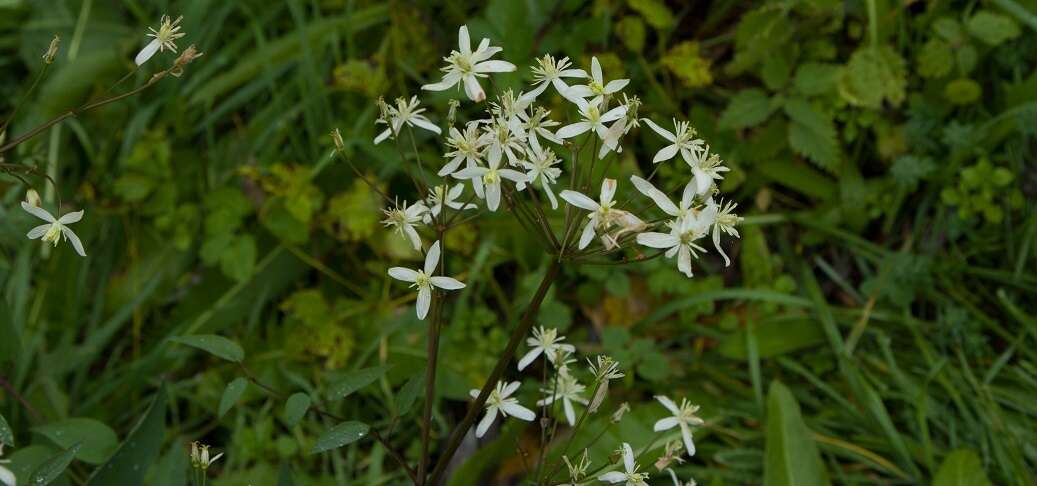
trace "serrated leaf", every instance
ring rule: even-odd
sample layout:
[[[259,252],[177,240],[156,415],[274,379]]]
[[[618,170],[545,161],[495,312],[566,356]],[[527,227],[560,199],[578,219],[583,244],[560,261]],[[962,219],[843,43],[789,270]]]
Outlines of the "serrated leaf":
[[[936,165],[931,158],[911,155],[903,155],[896,159],[890,169],[890,172],[897,185],[906,189],[913,189],[923,179],[927,177],[936,169]]]
[[[930,78],[936,78],[944,76],[948,74],[954,66],[954,53],[949,44],[943,41],[934,38],[925,43],[917,54],[916,61],[918,73],[923,77]]]
[[[288,427],[294,427],[306,414],[311,404],[311,398],[305,393],[300,392],[292,395],[288,398],[285,404],[284,415],[283,417]]]
[[[990,481],[986,476],[980,459],[973,450],[959,449],[950,453],[944,460],[933,479],[932,486],[990,486]]]
[[[421,386],[424,382],[423,377],[423,373],[419,373],[409,379],[401,388],[397,394],[396,400],[397,410],[397,415],[402,416],[408,413],[416,401],[421,391]]]
[[[809,159],[820,167],[829,171],[833,171],[837,168],[839,161],[839,147],[837,142],[835,129],[832,120],[815,108],[804,99],[794,98],[787,101],[783,109],[790,119],[788,136],[790,146],[793,150]]]
[[[244,350],[236,342],[218,335],[186,335],[169,338],[174,342],[190,346],[207,352],[220,358],[233,362],[241,362],[244,358]]]
[[[376,367],[366,368],[351,372],[334,382],[329,388],[328,394],[330,399],[341,399],[369,385],[383,376],[391,366],[378,366]]]
[[[802,418],[799,405],[789,389],[779,381],[773,381],[770,387],[767,399],[765,457],[763,485],[768,486],[811,486],[829,484],[827,479],[817,446]]]
[[[1021,33],[1019,26],[1011,17],[987,10],[980,10],[969,19],[967,23],[967,28],[970,34],[978,38],[988,45],[996,46],[1008,40],[1018,37]]]
[[[750,88],[738,92],[731,99],[727,107],[721,115],[717,125],[722,129],[739,129],[757,125],[766,120],[773,110],[769,98],[763,90],[756,88]]]
[[[114,452],[118,445],[118,438],[115,432],[105,424],[96,420],[88,418],[69,418],[33,428],[34,432],[42,435],[61,448],[67,449],[76,444],[84,445],[82,454],[78,457],[81,461],[91,464],[101,464]]]
[[[226,387],[220,401],[218,411],[218,417],[222,417],[236,404],[247,387],[248,382],[245,378],[239,377],[229,383]]]
[[[75,457],[82,444],[75,444],[66,450],[59,453],[43,462],[29,477],[28,484],[44,486],[50,483],[62,474]]]
[[[2,414],[0,414],[0,445],[5,445],[10,447],[14,447],[15,445],[13,432],[6,420]]]
[[[841,72],[842,68],[840,65],[810,62],[807,62],[799,66],[796,71],[794,79],[794,85],[797,91],[806,96],[814,96],[828,93],[832,91]]]
[[[859,48],[850,58],[839,84],[840,93],[845,100],[853,104],[871,108],[880,108],[884,100],[895,106],[899,105],[906,97],[906,65],[902,57],[889,46]]]
[[[338,448],[357,441],[366,436],[369,430],[369,425],[355,421],[349,421],[337,425],[327,430],[321,434],[311,452],[315,454]]]

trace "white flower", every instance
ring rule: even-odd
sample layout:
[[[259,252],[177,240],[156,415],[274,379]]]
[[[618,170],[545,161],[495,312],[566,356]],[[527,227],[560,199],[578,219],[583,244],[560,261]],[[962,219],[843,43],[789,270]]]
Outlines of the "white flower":
[[[704,141],[695,137],[696,132],[687,121],[673,120],[675,131],[671,132],[661,127],[649,119],[644,117],[643,121],[654,131],[671,143],[657,152],[653,159],[653,164],[672,159],[679,152],[690,166],[703,148]]]
[[[570,484],[560,486],[576,486],[586,474],[591,462],[589,458],[589,453],[588,449],[584,449],[583,453],[579,461],[574,464],[568,457],[563,455],[563,459],[567,466],[571,482]]]
[[[720,245],[720,237],[721,233],[725,233],[738,239],[739,234],[735,226],[744,219],[731,212],[737,207],[737,204],[729,201],[725,204],[722,200],[720,204],[715,203],[712,198],[709,198],[706,203],[707,208],[714,207],[715,215],[715,220],[712,230],[712,238],[714,245],[717,250],[725,260],[725,266],[730,266],[730,260]]]
[[[588,362],[591,372],[595,376],[594,380],[598,385],[597,390],[588,407],[590,413],[595,413],[607,395],[610,381],[616,379],[626,376],[619,369],[619,364],[609,356],[605,355],[600,355],[596,357],[596,362],[591,362],[588,358]]]
[[[478,208],[475,204],[458,202],[457,200],[461,195],[464,188],[463,184],[458,183],[448,190],[446,185],[436,185],[430,192],[425,202],[429,210],[423,215],[423,223],[430,224],[433,218],[438,217],[443,207],[445,207],[459,211]]]
[[[530,185],[534,185],[539,181],[541,186],[547,195],[553,210],[558,208],[557,200],[550,186],[557,183],[557,179],[561,174],[561,169],[554,166],[561,162],[552,150],[541,147],[536,137],[529,137],[526,160],[518,162],[526,171],[526,176]]]
[[[492,122],[487,124],[481,139],[486,151],[488,159],[500,158],[503,154],[507,156],[509,165],[517,165],[525,149],[526,133],[520,120],[516,117],[509,120],[501,118],[494,118]]]
[[[441,69],[445,73],[441,82],[423,85],[422,89],[432,91],[441,91],[451,88],[459,83],[463,83],[466,94],[472,101],[479,102],[485,100],[485,93],[478,81],[478,77],[487,77],[486,73],[499,72],[510,72],[516,69],[515,65],[505,61],[488,59],[503,49],[489,46],[489,39],[482,39],[476,51],[472,51],[467,26],[463,25],[459,28],[459,50],[453,51],[449,56],[444,58],[448,65]]]
[[[566,338],[558,334],[557,328],[545,328],[541,326],[533,329],[533,337],[527,338],[527,344],[531,349],[519,361],[517,365],[518,370],[521,371],[534,361],[538,357],[542,354],[552,363],[556,363],[559,350],[563,350],[571,353],[575,351],[574,345],[562,343]]]
[[[198,442],[192,442],[191,447],[191,457],[192,467],[205,470],[209,468],[214,463],[223,456],[222,452],[210,458],[209,447],[208,445],[201,444]]]
[[[723,180],[722,172],[730,171],[727,167],[723,166],[722,162],[717,154],[710,154],[708,145],[700,153],[696,154],[694,158],[688,162],[696,181],[698,194],[703,196],[713,185],[715,180]]]
[[[556,133],[557,138],[565,139],[575,137],[591,129],[607,145],[614,147],[618,144],[618,137],[622,134],[622,130],[610,131],[605,124],[623,118],[627,109],[625,105],[620,105],[604,113],[600,112],[603,99],[599,97],[588,101],[578,98],[574,102],[579,107],[579,112],[583,120],[563,127]]]
[[[6,486],[16,486],[17,480],[13,472],[3,466],[0,466],[0,483]],[[4,443],[0,442],[0,456],[2,456]],[[5,464],[11,462],[8,460],[0,460],[0,464]]]
[[[561,144],[562,140],[558,138],[551,129],[559,125],[559,122],[548,117],[550,111],[542,107],[537,107],[531,116],[525,112],[519,114],[523,121],[528,139],[534,139],[539,135],[547,140],[557,144]]]
[[[175,41],[186,34],[180,32],[182,16],[172,21],[169,16],[163,15],[160,22],[160,26],[157,31],[152,28],[148,29],[152,32],[146,36],[154,38],[135,56],[135,62],[138,67],[148,61],[155,53],[168,49],[175,53],[177,49]]]
[[[682,438],[689,457],[694,456],[696,450],[692,438],[690,426],[700,426],[704,424],[704,421],[696,415],[700,407],[689,403],[686,399],[682,399],[680,407],[677,406],[672,400],[665,396],[656,396],[655,398],[668,410],[674,415],[657,421],[654,425],[653,430],[657,432],[668,430],[674,427],[680,426]]]
[[[439,262],[440,254],[440,242],[436,241],[430,248],[425,258],[423,270],[416,270],[399,267],[393,267],[388,270],[388,274],[395,279],[411,283],[411,287],[418,289],[416,308],[417,317],[423,320],[427,315],[431,302],[432,287],[448,290],[456,290],[464,288],[465,284],[451,277],[433,275]]]
[[[472,166],[454,173],[453,177],[460,179],[469,179],[473,181],[474,188],[478,196],[483,197],[485,192],[487,207],[491,212],[496,211],[499,206],[502,191],[501,187],[502,179],[508,179],[514,182],[523,184],[527,182],[526,176],[520,172],[510,169],[500,169],[501,152],[491,152],[488,161],[488,167]]]
[[[405,98],[401,97],[396,99],[396,107],[384,105],[386,113],[375,122],[390,125],[373,140],[376,145],[388,138],[398,136],[403,126],[416,126],[435,133],[440,134],[442,130],[421,113],[427,110],[424,108],[418,108],[420,102],[417,96],[412,96],[409,101]],[[384,115],[388,115],[388,121]]]
[[[537,59],[538,66],[532,68],[534,79],[535,87],[527,96],[534,99],[544,92],[548,85],[552,84],[558,92],[564,96],[568,92],[569,87],[561,78],[588,78],[587,73],[581,69],[569,69],[570,64],[568,56],[556,61],[554,57],[549,54],[545,54],[542,58]]]
[[[382,223],[387,227],[394,227],[397,232],[407,237],[416,251],[420,251],[422,246],[420,238],[415,228],[415,226],[422,222],[425,213],[429,210],[421,201],[409,206],[405,200],[403,205],[383,211],[386,217]]]
[[[672,202],[667,196],[648,181],[637,176],[631,176],[630,180],[635,186],[639,192],[653,200],[658,207],[666,214],[679,219],[691,214],[696,193],[696,187],[694,179],[686,185],[681,198],[679,207]]]
[[[564,414],[570,426],[575,426],[576,418],[572,402],[588,405],[587,401],[582,395],[586,387],[578,382],[576,378],[566,372],[559,372],[555,377],[553,383],[547,388],[541,388],[541,392],[548,394],[544,399],[537,401],[536,406],[542,406],[549,405],[558,400],[562,400]]]
[[[659,249],[666,249],[665,257],[671,258],[678,253],[678,269],[688,277],[693,277],[691,262],[692,258],[697,256],[696,251],[707,251],[695,242],[707,234],[715,218],[716,207],[707,206],[704,209],[668,223],[671,228],[670,233],[646,232],[637,235],[637,242],[642,245]]]
[[[623,445],[623,456],[625,472],[613,471],[598,476],[598,481],[614,484],[621,483],[625,483],[625,486],[648,486],[646,481],[649,477],[648,473],[638,472],[638,464],[634,462],[634,458],[632,450],[629,444],[624,442]]]
[[[41,238],[43,242],[51,243],[56,247],[62,236],[71,242],[76,252],[81,256],[86,256],[85,250],[78,236],[70,229],[66,225],[80,221],[84,213],[83,210],[66,214],[57,219],[44,209],[22,201],[21,206],[25,211],[47,222],[48,223],[32,228],[26,236],[30,239]]]
[[[570,87],[564,95],[568,94],[567,98],[574,102],[578,99],[586,98],[591,96],[602,97],[613,94],[620,91],[629,83],[629,79],[619,79],[610,81],[607,83],[604,81],[600,64],[596,57],[592,57],[591,81],[586,85],[575,85]]]
[[[619,224],[623,228],[621,232],[640,229],[644,224],[629,212],[613,208],[617,182],[613,179],[605,178],[602,183],[599,201],[595,201],[589,197],[576,191],[564,190],[560,193],[560,197],[572,205],[591,212],[588,216],[588,221],[584,227],[578,245],[578,249],[585,249],[594,236],[599,228],[603,235],[613,224]],[[618,235],[614,235],[607,239],[614,243]]]
[[[521,386],[519,382],[506,383],[499,381],[485,403],[486,413],[476,428],[476,437],[481,438],[495,421],[498,413],[503,417],[511,416],[526,421],[533,421],[536,417],[535,413],[519,404],[518,399],[509,397]],[[480,391],[474,388],[469,394],[473,399],[478,397]]]
[[[442,177],[453,174],[458,168],[462,161],[466,163],[466,167],[475,167],[482,159],[482,150],[487,141],[482,136],[477,122],[469,122],[463,132],[451,126],[446,145],[454,150],[444,155],[451,160],[436,174]]]

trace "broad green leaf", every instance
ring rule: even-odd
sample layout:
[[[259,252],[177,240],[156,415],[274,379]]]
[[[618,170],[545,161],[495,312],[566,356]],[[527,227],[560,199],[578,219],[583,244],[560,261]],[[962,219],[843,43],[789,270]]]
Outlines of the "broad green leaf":
[[[401,388],[397,394],[396,399],[397,413],[399,417],[407,414],[416,401],[421,391],[422,385],[424,382],[424,372],[412,376]]]
[[[808,62],[799,66],[796,71],[794,79],[794,85],[797,91],[806,96],[813,96],[825,94],[831,92],[836,85],[836,82],[842,72],[842,67],[834,64],[829,64],[812,62]]]
[[[845,100],[853,104],[875,109],[881,108],[883,100],[896,107],[906,98],[907,75],[906,64],[902,57],[890,46],[860,48],[850,58],[839,84],[840,93]]]
[[[829,484],[824,468],[817,446],[802,418],[799,405],[789,389],[779,381],[773,381],[767,397],[765,462],[763,484],[767,486],[812,486]]]
[[[171,338],[172,341],[200,349],[220,358],[233,362],[241,362],[244,358],[244,351],[239,344],[229,339],[216,335],[186,335]]]
[[[49,484],[62,474],[75,457],[82,444],[76,444],[68,449],[48,459],[38,467],[29,477],[27,484],[44,486]]]
[[[327,430],[321,434],[311,452],[315,454],[338,448],[354,442],[366,436],[369,430],[369,426],[363,423],[354,421],[349,421],[337,425]]]
[[[391,366],[378,366],[376,367],[366,368],[351,372],[340,378],[330,385],[328,393],[330,399],[341,399],[369,385],[384,375]]]
[[[756,325],[755,330],[759,355],[762,359],[789,353],[821,344],[825,342],[825,336],[818,323],[814,319],[800,318],[792,319],[773,319]],[[747,358],[746,337],[746,330],[743,328],[725,337],[716,350],[724,356],[734,359],[743,360]]]
[[[221,254],[219,259],[221,271],[226,275],[236,281],[241,282],[248,280],[252,275],[254,270],[257,253],[256,243],[254,237],[248,234],[244,234],[234,238],[226,249]]]
[[[967,28],[970,34],[978,38],[988,45],[995,46],[1013,38],[1018,37],[1021,33],[1019,26],[1011,17],[987,10],[980,10],[971,17],[967,23]]]
[[[757,125],[766,120],[773,110],[769,98],[765,92],[758,88],[750,88],[738,92],[731,99],[727,107],[721,115],[717,125],[722,129],[739,129]]]
[[[917,71],[922,76],[928,78],[937,78],[949,74],[954,66],[955,59],[954,52],[949,44],[936,38],[930,40],[919,49],[916,58]]]
[[[248,381],[246,378],[239,377],[228,384],[225,389],[220,401],[218,411],[218,416],[222,418],[239,400],[247,387]]]
[[[15,445],[13,432],[2,414],[0,414],[0,445],[4,445],[12,447]]]
[[[628,6],[643,16],[646,22],[653,27],[660,30],[669,28],[674,23],[674,16],[671,10],[660,0],[627,0]]]
[[[33,428],[33,431],[47,438],[62,449],[68,449],[77,443],[82,445],[82,453],[78,456],[81,461],[91,464],[100,464],[109,458],[118,446],[118,438],[115,432],[105,424],[96,420],[88,418],[70,418]]]
[[[789,144],[794,151],[806,157],[820,167],[834,173],[839,163],[839,146],[836,139],[836,132],[832,119],[822,113],[807,101],[800,98],[793,98],[788,100],[784,106],[785,113],[790,118],[789,131]]]
[[[983,465],[974,451],[966,449],[958,449],[947,455],[933,479],[932,486],[990,486],[991,484],[984,471]]]
[[[311,398],[305,393],[300,392],[292,395],[286,400],[283,418],[286,423],[289,427],[294,427],[304,416],[307,412],[311,404]]]
[[[158,392],[143,417],[131,431],[123,443],[107,463],[95,470],[87,482],[87,486],[100,486],[130,484],[144,484],[144,476],[149,466],[157,459],[164,438],[165,414],[167,403],[167,393],[164,385],[160,385]]]

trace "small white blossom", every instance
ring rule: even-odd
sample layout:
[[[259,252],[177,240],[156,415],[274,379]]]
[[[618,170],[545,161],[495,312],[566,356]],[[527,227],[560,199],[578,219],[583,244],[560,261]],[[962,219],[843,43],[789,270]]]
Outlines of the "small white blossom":
[[[198,442],[191,442],[191,462],[193,468],[205,470],[209,468],[209,467],[223,456],[222,452],[210,458],[209,446]]]
[[[535,139],[539,136],[553,143],[559,144],[563,143],[562,139],[558,138],[551,129],[561,124],[557,121],[549,118],[550,111],[542,107],[536,107],[531,116],[525,112],[520,113],[528,139]]]
[[[655,132],[671,143],[657,152],[653,159],[653,163],[657,163],[671,159],[679,153],[690,166],[698,155],[703,149],[704,141],[697,138],[695,129],[691,127],[689,122],[673,120],[675,131],[671,132],[661,127],[649,119],[644,117],[643,121]]]
[[[526,133],[520,120],[514,117],[510,120],[498,117],[484,127],[481,143],[486,147],[487,159],[491,159],[507,156],[509,165],[518,165],[526,145]]]
[[[152,28],[148,29],[152,32],[146,36],[154,38],[135,56],[135,62],[137,66],[144,64],[156,53],[167,49],[177,53],[177,48],[175,41],[186,34],[180,32],[182,17],[178,17],[172,21],[169,16],[163,15],[160,22],[160,26],[157,31]]]
[[[548,394],[545,398],[537,401],[536,406],[542,406],[549,405],[556,401],[561,400],[563,404],[563,410],[566,418],[570,426],[575,426],[576,418],[573,402],[579,403],[586,406],[588,402],[582,395],[586,388],[584,385],[580,384],[576,378],[566,372],[559,372],[555,377],[553,382],[547,388],[541,388],[541,392]]]
[[[712,230],[712,238],[714,245],[717,250],[725,260],[725,266],[730,266],[730,260],[720,245],[720,237],[721,233],[725,233],[738,239],[739,234],[735,226],[740,223],[743,219],[732,212],[737,206],[737,204],[729,201],[725,203],[722,201],[718,204],[714,202],[712,198],[709,198],[706,203],[707,208],[713,206],[716,215]]]
[[[440,242],[436,241],[430,248],[426,255],[423,269],[417,270],[400,267],[393,267],[388,270],[389,275],[398,280],[411,283],[411,287],[418,289],[416,308],[417,317],[423,320],[426,316],[431,303],[432,289],[434,287],[446,290],[456,290],[464,288],[465,284],[451,277],[433,275],[438,265],[440,256]]]
[[[488,167],[472,166],[452,174],[455,178],[472,180],[474,188],[478,196],[485,197],[487,206],[491,212],[496,211],[499,206],[502,189],[501,185],[504,178],[523,185],[527,182],[525,174],[511,169],[503,169],[499,168],[502,153],[498,151],[489,153]]]
[[[382,210],[386,217],[382,223],[387,227],[392,227],[398,232],[406,237],[411,243],[415,251],[420,251],[422,246],[420,238],[415,228],[419,224],[423,222],[424,216],[429,210],[421,201],[408,206],[405,200],[402,206],[398,205],[392,209]]]
[[[665,396],[656,396],[655,398],[669,411],[674,415],[657,421],[654,425],[653,430],[657,432],[668,430],[674,427],[680,426],[684,446],[689,456],[694,456],[696,451],[695,446],[692,440],[691,426],[700,426],[704,424],[704,421],[696,415],[700,407],[690,403],[683,398],[679,407],[670,399]]]
[[[375,123],[390,125],[373,140],[376,145],[388,138],[398,136],[403,126],[416,126],[440,135],[441,129],[422,114],[427,109],[418,107],[420,102],[417,96],[413,96],[408,100],[402,97],[397,98],[395,107],[384,105],[386,112]]]
[[[84,248],[79,238],[67,225],[80,221],[84,213],[83,210],[66,214],[57,219],[43,208],[22,201],[21,206],[25,211],[47,222],[48,223],[32,228],[26,236],[30,239],[41,238],[42,242],[50,243],[56,247],[63,237],[69,241],[80,256],[86,256]]]
[[[691,214],[696,193],[696,187],[694,179],[685,186],[679,206],[675,205],[667,196],[648,181],[637,176],[631,176],[630,179],[639,192],[653,200],[658,207],[666,214],[679,219]]]
[[[533,421],[537,415],[532,411],[519,404],[518,399],[510,397],[520,386],[519,382],[506,383],[499,381],[485,403],[486,413],[476,428],[476,437],[481,438],[495,421],[498,414],[505,418],[511,416],[524,421]],[[474,389],[470,391],[470,396],[474,399],[478,397],[480,390]]]
[[[477,49],[473,53],[467,26],[463,25],[459,29],[459,50],[454,51],[448,56],[444,58],[448,65],[441,69],[445,73],[441,82],[423,85],[422,90],[437,91],[442,91],[453,87],[459,83],[463,84],[466,94],[473,102],[480,102],[485,100],[485,93],[479,83],[478,77],[487,77],[487,73],[504,72],[510,72],[516,69],[515,65],[501,60],[489,60],[503,48],[489,46],[489,39],[482,39]]]
[[[574,102],[578,99],[586,98],[593,96],[601,98],[607,95],[611,95],[620,91],[629,83],[629,79],[618,79],[610,81],[607,84],[604,80],[600,64],[596,57],[592,57],[591,80],[587,85],[575,85],[570,87],[567,91],[568,98]]]
[[[519,163],[526,171],[526,176],[530,185],[536,185],[538,181],[547,195],[552,209],[558,209],[558,202],[550,185],[557,184],[557,179],[561,174],[561,169],[554,167],[561,161],[551,149],[541,147],[537,138],[532,136],[528,138],[527,158]]]
[[[708,145],[703,150],[695,155],[692,160],[688,162],[696,181],[698,195],[705,195],[713,185],[715,181],[724,179],[721,173],[729,171],[729,168],[725,167],[717,154],[710,154]]]
[[[575,351],[574,345],[563,343],[566,337],[559,335],[557,328],[545,328],[541,326],[533,329],[533,337],[527,338],[527,345],[531,348],[519,361],[516,368],[521,371],[534,361],[538,357],[542,354],[554,365],[558,356],[558,351],[563,350],[571,353]]]
[[[597,390],[587,409],[594,414],[607,396],[610,381],[616,379],[626,376],[619,369],[619,364],[609,356],[603,355],[596,356],[596,363],[592,362],[588,359],[590,369],[595,381],[598,385]]]
[[[483,148],[487,141],[483,138],[477,122],[469,122],[463,132],[451,126],[446,142],[447,146],[454,149],[444,155],[451,160],[436,174],[442,177],[450,175],[457,171],[461,162],[465,162],[467,168],[477,166],[483,158]]]
[[[587,73],[581,69],[569,69],[571,64],[568,57],[557,60],[549,54],[546,54],[542,57],[537,59],[537,66],[532,68],[535,86],[527,96],[534,99],[544,92],[549,84],[553,85],[558,92],[564,96],[568,93],[569,87],[561,78],[588,78]]]
[[[426,199],[425,203],[429,209],[423,216],[423,223],[430,224],[434,218],[438,216],[444,207],[459,211],[470,209],[477,209],[476,205],[471,203],[465,204],[457,200],[463,192],[464,188],[463,184],[458,183],[448,190],[446,185],[436,185],[430,192]]]
[[[629,212],[614,208],[614,200],[617,184],[616,180],[605,178],[602,183],[599,200],[595,201],[582,193],[570,190],[565,190],[560,193],[560,197],[572,205],[591,212],[588,216],[588,221],[584,227],[578,245],[578,249],[585,249],[594,236],[599,230],[603,236],[614,225],[620,225],[622,228],[621,232],[634,230],[638,230],[644,225],[641,221]],[[614,244],[618,235],[614,235],[606,240]]]
[[[648,486],[646,481],[649,477],[649,473],[638,472],[638,465],[634,460],[633,452],[629,444],[624,442],[623,444],[622,453],[625,471],[612,471],[598,476],[599,481],[614,484],[623,483],[627,486]]]
[[[697,251],[705,252],[706,250],[695,242],[707,234],[715,218],[716,207],[705,206],[706,208],[675,220],[668,223],[671,228],[671,233],[647,232],[637,235],[637,242],[642,245],[659,249],[666,249],[665,257],[670,258],[678,254],[678,269],[688,277],[693,277],[691,262],[692,258],[697,256]]]
[[[582,120],[563,127],[556,132],[557,137],[563,139],[575,137],[588,131],[593,131],[605,144],[615,147],[618,142],[618,137],[622,134],[622,130],[611,131],[605,124],[623,118],[627,109],[625,105],[620,105],[604,113],[600,112],[604,101],[599,97],[588,101],[578,98],[574,102],[578,107]]]

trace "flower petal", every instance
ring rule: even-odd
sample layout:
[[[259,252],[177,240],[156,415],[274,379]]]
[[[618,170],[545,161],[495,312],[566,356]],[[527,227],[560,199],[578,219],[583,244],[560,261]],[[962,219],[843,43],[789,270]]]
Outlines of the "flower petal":
[[[457,290],[465,288],[465,284],[453,278],[444,276],[434,276],[430,278],[431,284],[436,287],[447,290]]]
[[[594,81],[598,82],[599,84],[603,82],[603,76],[600,64],[596,56],[592,56],[592,65],[591,70]]]
[[[679,239],[675,236],[669,233],[649,232],[637,234],[637,243],[644,246],[660,249],[667,249],[679,245]]]
[[[680,421],[675,417],[671,416],[659,420],[653,425],[653,430],[657,432],[667,430],[679,425]]]
[[[42,237],[51,227],[53,225],[48,223],[32,228],[26,235],[28,239],[36,239]]]
[[[441,129],[427,118],[420,115],[418,115],[411,118],[412,123],[422,128],[433,132],[437,134],[441,134]]]
[[[462,25],[459,27],[458,38],[459,51],[466,56],[471,55],[471,44],[468,29],[466,25]]]
[[[135,57],[135,64],[139,66],[146,62],[158,51],[161,46],[161,42],[157,39],[154,39],[145,46]]]
[[[62,225],[61,230],[63,234],[72,244],[75,250],[80,256],[85,257],[86,255],[84,248],[79,238],[73,231],[66,227]]]
[[[432,275],[439,263],[441,252],[440,243],[438,240],[433,243],[426,254],[423,270],[426,275]]]
[[[501,194],[501,187],[499,182],[492,184],[487,184],[485,188],[486,194],[487,208],[492,212],[496,211],[499,206]]]
[[[605,178],[602,182],[600,194],[599,198],[602,205],[606,202],[612,202],[614,198],[618,183],[615,179]]]
[[[64,225],[75,223],[81,220],[85,211],[82,210],[74,212],[68,213],[62,216],[58,220],[58,222]]]
[[[589,211],[597,211],[601,206],[595,201],[582,193],[570,190],[564,190],[558,195],[564,200],[570,204],[579,208]]]
[[[411,283],[415,282],[418,274],[415,270],[402,267],[392,267],[388,269],[388,275],[395,279],[402,281]]]
[[[509,62],[501,60],[488,60],[479,63],[474,66],[474,71],[478,73],[488,73],[511,72],[516,70],[516,66]]]
[[[495,409],[489,409],[484,416],[480,421],[476,429],[476,437],[479,438],[483,437],[496,418],[497,413]]]
[[[50,223],[56,222],[56,220],[49,212],[42,208],[34,205],[31,205],[24,201],[21,201],[21,206],[25,211],[41,219]]]
[[[567,420],[571,426],[575,426],[575,412],[571,400],[564,398],[563,401],[563,406],[565,415]]]
[[[676,135],[673,133],[661,127],[651,120],[647,118],[642,118],[642,121],[646,123],[651,129],[661,136],[667,140],[671,142],[676,142]]]
[[[534,361],[543,351],[543,347],[534,347],[523,356],[519,361],[517,367],[518,370],[521,371]]]
[[[596,220],[592,219],[593,220],[588,221],[583,230],[578,245],[578,249],[583,249],[587,247],[593,238],[595,234],[595,228]]]
[[[420,320],[424,320],[429,310],[431,302],[431,291],[429,287],[425,286],[419,289],[416,305],[417,316]]]
[[[602,482],[613,483],[613,484],[618,483],[625,482],[626,478],[625,474],[619,471],[611,471],[606,473],[599,475],[597,479]]]
[[[556,136],[563,139],[574,137],[586,132],[591,129],[591,123],[583,121],[581,122],[577,122],[563,127],[556,132]]]
[[[520,386],[521,384],[518,380],[513,382],[507,383],[504,387],[502,391],[502,396],[507,397],[513,394]]]
[[[403,226],[403,230],[407,237],[410,241],[415,251],[421,251],[421,242],[420,237],[414,227],[410,225]]]
[[[696,452],[695,446],[693,442],[692,434],[689,427],[685,424],[681,424],[682,438],[689,457],[694,456]]]
[[[636,466],[634,461],[634,457],[630,444],[623,442],[623,453],[624,465],[628,473],[632,473],[635,469]]]
[[[670,160],[677,154],[678,150],[678,146],[674,144],[675,145],[669,145],[659,150],[656,154],[653,159],[653,163],[658,163],[664,161]]]
[[[481,102],[485,100],[485,93],[481,87],[477,79],[474,75],[467,75],[462,78],[463,80],[466,94],[473,102]]]
[[[508,414],[508,415],[524,421],[531,421],[535,420],[536,416],[534,412],[523,406],[516,403],[504,403],[502,406],[502,410]]]
[[[692,171],[694,175],[698,194],[703,195],[709,190],[713,183],[713,179],[701,169],[693,166]]]
[[[648,181],[638,176],[631,176],[630,180],[634,185],[637,190],[654,201],[657,206],[665,213],[672,216],[677,216],[679,211],[677,207],[669,200],[667,196]]]
[[[680,411],[676,404],[669,398],[661,395],[658,395],[654,397],[658,401],[669,411],[675,415],[679,415]]]

